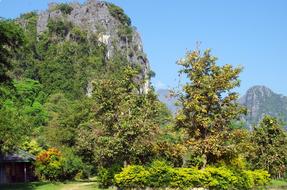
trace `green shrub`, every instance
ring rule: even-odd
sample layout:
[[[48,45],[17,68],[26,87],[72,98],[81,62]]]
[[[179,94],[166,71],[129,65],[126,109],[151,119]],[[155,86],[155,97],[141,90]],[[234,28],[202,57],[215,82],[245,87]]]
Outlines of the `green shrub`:
[[[69,4],[63,3],[62,3],[58,5],[57,6],[56,8],[62,12],[64,14],[70,14],[73,10],[73,6],[72,8]]]
[[[267,171],[259,170],[252,171],[246,170],[248,171],[242,171],[241,174],[241,181],[240,185],[242,188],[243,189],[249,189],[254,187],[255,186],[266,186],[270,181],[270,176]]]
[[[121,173],[115,175],[115,183],[120,187],[124,189],[139,188],[143,188],[148,186],[149,184],[150,174],[148,170],[146,170],[143,166],[139,166],[135,165],[133,166],[131,166],[125,167]]]
[[[87,36],[86,32],[84,32],[81,28],[77,27],[74,27],[71,31],[70,38],[79,43],[86,43],[87,41]]]
[[[208,179],[210,178],[210,174],[207,173],[202,170],[199,170],[195,168],[181,168],[173,170],[175,171],[175,175],[174,175],[172,180],[170,183],[170,187],[173,188],[187,189],[188,188],[202,187],[203,185],[208,183]]]
[[[54,148],[51,148],[46,151],[41,152],[37,157],[36,160],[36,174],[40,180],[47,180],[56,181],[60,179],[61,179],[62,171],[62,155],[60,151]]]
[[[262,170],[256,170],[252,171],[256,187],[257,186],[265,186],[269,183],[271,179],[270,178],[270,174],[267,173],[269,172]]]
[[[58,20],[49,20],[47,27],[48,27],[50,33],[55,34],[58,36],[62,37],[66,37],[67,36],[69,32],[72,28],[73,27],[71,22]]]
[[[107,188],[113,185],[114,185],[114,180],[115,174],[120,172],[122,167],[119,165],[113,165],[112,167],[108,168],[103,168],[99,169],[98,176],[98,181],[101,188]]]
[[[42,153],[43,149],[38,143],[36,140],[33,139],[29,141],[25,141],[21,146],[21,149],[28,152],[33,155],[38,155],[41,151]]]
[[[129,166],[123,169],[121,173],[115,175],[115,184],[121,188],[125,189],[140,188],[148,187],[157,188],[163,188],[186,189],[202,187],[212,190],[227,190],[238,189],[242,190],[246,189],[252,189],[256,187],[265,186],[269,181],[269,174],[265,171],[260,170],[252,171],[243,170],[239,171],[230,169],[226,167],[213,167],[209,166],[203,170],[200,170],[196,168],[173,168],[169,166],[164,162],[158,161],[154,161],[149,167],[137,166]]]
[[[162,161],[154,161],[150,166],[148,169],[149,174],[148,183],[149,181],[149,186],[158,188],[163,187],[169,187],[172,180],[175,174],[175,172],[173,168],[166,163]]]
[[[107,4],[109,11],[112,16],[117,19],[124,25],[130,26],[131,24],[131,19],[125,14],[123,9],[113,4],[109,3],[110,4]]]
[[[207,167],[204,171],[209,174],[210,174],[210,177],[207,184],[204,186],[206,186],[210,189],[232,189],[237,182],[238,179],[230,169],[223,167],[215,168],[217,167]]]
[[[128,26],[123,26],[119,27],[118,33],[121,38],[123,39],[127,38],[127,39],[129,42],[132,41],[133,31],[132,27]]]
[[[77,175],[77,177],[83,179],[88,178],[90,173],[90,168],[84,164],[79,156],[75,155],[71,149],[66,149],[63,153],[63,158],[61,162],[62,162],[62,168],[63,172],[62,173],[61,180],[68,180],[75,179]]]
[[[79,173],[83,173],[83,176],[87,175],[88,171],[87,167],[85,167],[81,159],[77,156],[70,150],[65,150],[64,154],[57,149],[55,148],[51,148],[46,151],[43,151],[37,156],[36,161],[36,174],[40,180],[56,181],[71,180],[75,178]]]

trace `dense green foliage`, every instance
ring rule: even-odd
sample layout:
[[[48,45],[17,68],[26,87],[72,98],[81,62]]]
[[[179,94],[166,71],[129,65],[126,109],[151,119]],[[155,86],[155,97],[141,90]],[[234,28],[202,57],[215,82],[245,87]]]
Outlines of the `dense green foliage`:
[[[63,14],[70,14],[73,10],[73,8],[68,4],[62,3],[56,6],[56,8],[60,10]]]
[[[66,151],[66,153],[63,153],[59,151],[60,150],[53,148],[51,148],[46,151],[41,152],[37,157],[36,160],[36,173],[40,180],[50,180],[55,181],[62,180],[73,179],[78,175],[76,174],[83,175],[83,172],[85,172],[83,163],[80,158],[76,156],[70,151]]]
[[[0,24],[0,83],[7,81],[9,77],[7,72],[10,70],[12,66],[11,61],[12,55],[17,51],[20,46],[24,44],[24,37],[23,32],[21,27],[10,21],[0,19]]]
[[[287,151],[286,153],[287,145],[287,135],[285,130],[283,129],[275,118],[269,116],[265,116],[258,126],[255,127],[252,136],[252,141],[254,144],[254,150],[255,150],[251,156],[252,162],[252,166],[255,168],[260,168],[264,169],[270,173],[274,178],[279,178],[286,177],[287,167]]]
[[[187,189],[201,187],[218,190],[225,190],[238,189],[242,190],[246,189],[253,189],[253,188],[266,185],[269,181],[269,175],[266,171],[258,170],[253,171],[247,170],[234,171],[234,170],[229,168],[223,167],[213,167],[209,166],[203,170],[200,170],[196,168],[174,168],[169,166],[163,162],[155,161],[149,167],[145,167],[137,165],[132,165],[124,168],[122,172],[116,175],[115,176],[115,181],[118,186],[124,189],[142,188],[149,187],[157,189],[162,188]]]
[[[10,21],[4,20],[0,20],[0,116],[0,152],[8,152],[12,150],[21,143],[27,133],[29,133],[29,124],[28,119],[25,114],[21,108],[25,105],[25,109],[27,104],[23,103],[18,98],[21,94],[20,89],[12,83],[12,80],[8,73],[12,70],[11,58],[12,60],[13,55],[24,43],[24,36],[23,31],[19,26],[14,23]]]
[[[115,175],[121,171],[122,166],[117,164],[113,165],[111,165],[107,168],[100,168],[98,174],[98,179],[99,185],[103,188],[107,188],[113,186],[115,184],[114,177]]]
[[[130,26],[131,24],[131,19],[125,14],[123,9],[111,3],[109,3],[107,4],[111,15],[119,20],[123,25]]]
[[[218,66],[216,64],[216,58],[210,54],[210,50],[206,50],[203,54],[198,50],[187,53],[185,60],[179,61],[179,64],[184,68],[180,71],[188,76],[189,82],[183,86],[183,92],[180,96],[180,103],[182,108],[176,117],[176,127],[185,129],[188,133],[189,139],[187,140],[194,157],[198,157],[203,160],[203,167],[207,164],[218,162],[220,160],[225,159],[229,160],[233,155],[229,153],[234,147],[230,149],[232,145],[232,141],[229,140],[231,135],[231,128],[229,127],[233,121],[239,119],[244,110],[237,102],[239,95],[231,90],[239,85],[239,81],[238,76],[241,71],[241,68],[234,68],[230,65]]]
[[[26,34],[29,43],[25,50],[16,55],[14,63],[15,67],[12,73],[15,78],[19,78],[23,77],[30,78],[37,80],[43,85],[46,94],[64,93],[70,98],[77,98],[85,96],[87,86],[93,75],[94,76],[98,76],[105,69],[105,47],[99,44],[95,36],[91,35],[88,39],[87,33],[74,26],[69,22],[65,20],[49,20],[48,25],[48,30],[37,37],[34,33],[36,26],[34,22],[36,16],[33,14],[28,15],[23,15],[22,19],[27,19],[30,24],[26,26]]]
[[[134,78],[139,74],[128,66],[116,79],[108,80],[105,79],[96,81],[93,97],[94,103],[93,107],[95,126],[96,133],[100,133],[96,142],[98,149],[96,148],[95,156],[100,155],[106,159],[98,158],[100,165],[106,166],[116,162],[123,163],[145,163],[153,153],[153,144],[157,135],[159,128],[161,124],[159,118],[159,108],[161,104],[156,98],[156,97],[151,91],[147,94],[141,94],[140,88],[140,84],[134,82]]]
[[[1,110],[6,117],[1,118],[6,136],[10,134],[7,139],[3,138],[3,150],[10,150],[15,147],[19,147],[32,153],[39,154],[38,158],[50,151],[49,147],[56,147],[61,153],[58,159],[45,163],[38,159],[36,164],[37,172],[40,179],[49,180],[59,180],[73,178],[77,176],[87,176],[90,171],[94,172],[109,170],[110,165],[118,165],[122,167],[126,164],[135,164],[146,163],[154,157],[165,157],[170,153],[163,154],[163,149],[159,155],[159,151],[157,139],[161,134],[159,130],[170,122],[171,116],[163,104],[159,102],[152,88],[146,95],[141,88],[146,81],[137,77],[141,70],[135,66],[131,67],[124,56],[116,52],[112,59],[107,60],[105,56],[105,46],[98,42],[96,35],[88,33],[73,25],[65,19],[48,21],[48,30],[40,34],[36,34],[36,25],[37,15],[33,12],[21,16],[17,22],[26,23],[23,27],[27,43],[21,52],[14,52],[11,62],[14,66],[10,73],[14,80],[15,92],[10,98],[11,88],[7,87],[3,91],[7,90],[7,95],[1,99],[9,109],[16,108],[19,112],[12,110],[13,114],[20,114],[13,117],[8,117],[8,110]],[[114,9],[120,20],[126,23],[124,27],[130,29],[128,20],[121,20],[124,16],[120,9]],[[58,8],[68,14],[68,7],[61,4]],[[82,167],[80,171],[72,168],[81,165],[80,161],[85,163],[86,167]],[[20,140],[22,135],[24,140],[14,144],[16,137]],[[90,90],[90,96],[86,96],[88,87]],[[71,155],[66,154],[67,150],[72,150]],[[172,146],[171,142],[168,146]]]
[[[150,187],[155,188],[171,188],[186,189],[194,187],[200,187],[212,189],[250,189],[265,185],[269,180],[269,172],[273,178],[283,178],[286,174],[287,163],[286,146],[286,134],[274,118],[267,117],[251,132],[241,127],[240,120],[245,111],[238,103],[238,94],[232,90],[240,85],[238,77],[242,69],[230,65],[218,66],[215,58],[208,49],[203,54],[198,50],[189,53],[179,64],[184,67],[181,72],[187,75],[188,81],[183,87],[180,97],[181,107],[175,119],[163,104],[158,99],[152,87],[147,92],[142,88],[154,73],[150,71],[146,77],[139,77],[142,73],[141,67],[128,62],[125,55],[116,50],[111,58],[106,58],[106,46],[98,40],[97,35],[75,26],[66,18],[73,10],[69,5],[61,4],[55,7],[64,14],[63,19],[55,20],[49,19],[46,31],[37,34],[36,26],[38,17],[35,12],[25,14],[15,21],[0,20],[0,152],[5,153],[20,148],[36,155],[37,159],[35,164],[37,176],[42,180],[49,180],[53,181],[86,178],[91,175],[98,175],[98,180],[102,187],[117,186],[125,189]],[[126,43],[130,41],[133,33],[130,20],[124,13],[122,9],[112,4],[107,4],[111,15],[119,20],[121,24],[117,31]],[[170,165],[165,162],[152,160],[166,160]],[[22,28],[14,23],[21,23]]]
[[[39,178],[43,180],[59,180],[62,174],[62,157],[61,152],[56,149],[52,149],[52,148],[48,150],[40,153],[37,157],[36,164],[36,172]]]

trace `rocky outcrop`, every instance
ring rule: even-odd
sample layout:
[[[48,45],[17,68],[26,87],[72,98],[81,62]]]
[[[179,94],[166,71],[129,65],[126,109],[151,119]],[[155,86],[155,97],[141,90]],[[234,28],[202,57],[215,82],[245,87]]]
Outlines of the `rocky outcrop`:
[[[106,2],[94,0],[88,0],[85,4],[74,3],[68,4],[70,10],[68,13],[61,10],[58,4],[52,3],[49,6],[48,10],[39,13],[37,24],[37,33],[40,34],[46,31],[50,20],[61,20],[69,22],[90,34],[96,35],[99,42],[106,46],[106,59],[111,59],[117,52],[123,55],[132,65],[136,65],[140,67],[142,72],[140,77],[147,79],[150,71],[149,61],[143,50],[142,41],[139,34],[134,27],[131,26],[130,23],[124,23],[112,13],[113,9],[110,8],[110,6],[116,7]],[[147,91],[149,87],[149,80],[143,86],[143,91]]]
[[[248,110],[248,114],[244,117],[244,119],[249,127],[252,128],[252,126],[256,124],[262,119],[264,115],[270,115],[278,118],[284,121],[287,121],[287,97],[285,97],[279,94],[274,93],[273,91],[268,88],[264,86],[253,86],[255,87],[250,88],[244,96],[239,99],[240,103],[245,106]]]
[[[248,111],[247,115],[242,118],[246,124],[250,129],[255,125],[262,119],[264,115],[270,115],[278,118],[283,121],[287,123],[287,97],[279,94],[274,93],[273,91],[268,88],[264,86],[254,86],[247,91],[246,94],[239,99],[240,104],[244,105]],[[174,114],[176,113],[179,108],[175,103],[177,99],[169,96],[170,91],[165,89],[161,89],[157,91],[160,100],[165,103],[169,110]]]

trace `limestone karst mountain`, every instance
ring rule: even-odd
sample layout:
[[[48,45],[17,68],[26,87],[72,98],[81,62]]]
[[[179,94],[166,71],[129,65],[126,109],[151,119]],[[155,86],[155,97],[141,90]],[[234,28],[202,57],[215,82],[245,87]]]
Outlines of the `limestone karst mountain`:
[[[26,32],[29,39],[30,52],[26,52],[19,56],[22,60],[16,60],[14,67],[18,69],[13,72],[14,78],[19,78],[26,77],[39,80],[46,87],[55,87],[54,91],[66,91],[66,89],[78,91],[74,93],[74,97],[82,93],[90,95],[92,87],[92,83],[103,70],[112,70],[110,62],[117,64],[121,62],[127,63],[140,71],[139,79],[143,79],[147,82],[141,85],[142,91],[146,91],[149,87],[150,67],[147,57],[143,50],[142,41],[140,35],[132,24],[130,18],[125,14],[123,9],[113,4],[104,1],[92,0],[87,0],[84,4],[76,3],[61,4],[53,3],[49,4],[49,8],[41,12],[34,12],[23,14],[17,20]],[[61,70],[65,72],[60,73],[57,77],[50,79],[48,75],[52,72],[60,72]],[[62,85],[64,81],[69,81],[66,85]],[[82,89],[80,93],[78,89]]]
[[[65,20],[78,27],[90,33],[97,35],[99,41],[107,46],[106,55],[108,59],[112,57],[117,51],[121,51],[131,63],[138,64],[142,66],[144,72],[147,73],[149,69],[149,66],[147,58],[143,51],[143,47],[140,35],[136,30],[136,28],[131,26],[131,21],[129,17],[124,13],[122,9],[112,4],[106,2],[95,0],[89,0],[83,4],[75,3],[71,3],[67,5],[71,8],[69,12],[64,12],[59,5],[55,3],[51,3],[48,10],[40,13],[38,18],[37,25],[37,33],[39,34],[47,30],[47,27],[50,20]]]
[[[285,122],[287,121],[287,97],[279,94],[277,94],[270,89],[264,86],[254,86],[247,91],[245,95],[241,97],[239,101],[242,105],[246,106],[248,110],[248,114],[244,118],[248,126],[251,127],[262,119],[263,116],[267,114],[276,117]]]
[[[242,96],[238,101],[248,109],[248,113],[243,119],[246,123],[246,124],[250,129],[254,125],[258,123],[263,117],[263,116],[267,114],[276,117],[284,122],[287,122],[287,96],[280,95],[274,92],[270,89],[264,86],[255,86],[247,90],[246,94]],[[166,104],[170,111],[175,114],[178,107],[174,104],[177,100],[174,98],[169,98],[169,90],[162,89],[158,91],[159,99]]]

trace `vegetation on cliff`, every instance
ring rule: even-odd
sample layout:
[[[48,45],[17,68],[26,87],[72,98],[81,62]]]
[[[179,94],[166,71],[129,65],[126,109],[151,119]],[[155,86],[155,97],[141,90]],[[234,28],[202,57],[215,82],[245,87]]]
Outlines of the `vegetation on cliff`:
[[[271,178],[285,178],[287,169],[286,133],[275,118],[267,116],[251,132],[240,126],[240,120],[246,111],[238,102],[238,94],[233,90],[240,85],[239,74],[243,69],[229,65],[218,66],[216,57],[212,55],[210,49],[202,52],[198,49],[187,53],[185,58],[177,63],[184,68],[179,72],[186,75],[188,80],[179,93],[180,109],[174,119],[163,103],[159,101],[149,80],[154,74],[149,67],[130,20],[124,13],[122,9],[111,4],[102,3],[90,6],[103,8],[104,17],[112,16],[116,30],[109,35],[95,32],[78,26],[75,21],[67,18],[76,11],[80,11],[72,5],[61,4],[53,7],[48,14],[59,14],[59,19],[52,17],[44,22],[45,30],[39,30],[39,21],[47,17],[39,15],[34,12],[25,14],[15,20],[0,20],[0,153],[8,153],[20,148],[37,155],[35,164],[37,177],[42,180],[58,181],[87,178],[91,175],[96,175],[102,187],[116,186],[127,189],[136,188],[175,188],[186,189],[196,187],[203,187],[211,189],[250,189],[266,185]],[[113,40],[109,41],[110,36]]]

